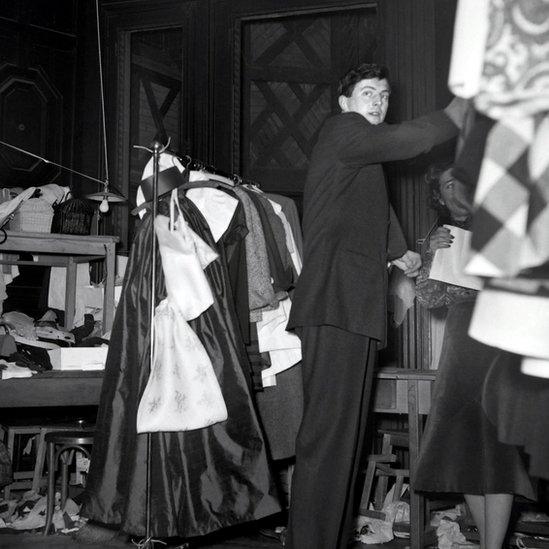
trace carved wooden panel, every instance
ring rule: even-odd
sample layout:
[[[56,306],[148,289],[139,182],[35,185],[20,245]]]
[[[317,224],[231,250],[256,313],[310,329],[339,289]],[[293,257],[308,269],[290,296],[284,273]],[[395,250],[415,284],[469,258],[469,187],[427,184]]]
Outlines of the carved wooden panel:
[[[242,84],[241,93],[237,98],[235,124],[239,129],[235,143],[235,164],[245,176],[257,180],[264,188],[292,195],[300,195],[310,156],[323,122],[336,108],[338,78],[351,66],[363,61],[372,61],[376,49],[377,10],[370,3],[369,7],[304,13],[294,15],[258,18],[241,22],[241,33],[236,51],[240,58],[237,67],[241,72],[235,76]]]
[[[0,11],[0,139],[57,163],[73,167],[75,77],[74,73],[77,47],[76,28],[77,0],[57,0],[53,2],[37,2],[33,0],[20,0],[16,2],[3,2]],[[0,150],[0,184],[4,186],[20,186],[25,187],[53,182],[67,186],[74,180],[69,173],[20,153],[12,152],[2,146]]]
[[[57,163],[61,162],[61,150],[63,123],[62,112],[63,98],[43,70],[36,68],[23,68],[10,64],[4,64],[0,69],[0,140]],[[58,168],[45,164],[37,159],[0,144],[0,167],[4,186],[28,186],[31,181],[41,185],[50,181],[60,172]]]
[[[148,146],[155,137],[163,141],[170,136],[174,149],[183,149],[190,144],[194,149],[203,138],[195,139],[196,134],[201,134],[202,119],[194,119],[195,108],[207,100],[207,91],[195,75],[207,70],[208,25],[197,18],[202,9],[207,14],[207,2],[200,5],[197,1],[159,0],[137,0],[130,2],[104,2],[102,6],[102,25],[106,47],[105,64],[107,79],[107,110],[110,121],[108,136],[112,179],[129,201],[112,209],[108,228],[121,237],[120,249],[128,249],[131,244],[136,218],[130,213],[135,204],[136,192],[144,166],[150,156],[148,153],[136,151],[134,145]]]
[[[134,32],[131,38],[131,71],[129,76],[131,80],[130,119],[130,142],[134,145],[148,146],[155,140],[165,144],[170,140],[170,149],[181,152],[182,138],[181,96],[182,80],[181,70],[183,38],[181,28]],[[130,154],[130,174],[128,194],[133,205],[144,167],[150,157],[150,153],[132,147]],[[130,216],[128,230],[129,240],[133,239],[133,234],[135,218]]]

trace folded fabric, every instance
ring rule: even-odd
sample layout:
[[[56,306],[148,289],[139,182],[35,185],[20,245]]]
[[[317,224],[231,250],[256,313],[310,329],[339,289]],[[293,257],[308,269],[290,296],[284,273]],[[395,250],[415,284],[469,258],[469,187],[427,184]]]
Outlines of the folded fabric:
[[[61,310],[65,310],[66,286],[66,281],[67,271],[66,267],[51,267],[48,294],[48,307]],[[90,284],[90,267],[89,263],[81,263],[77,265],[75,303],[74,325],[79,325],[84,322],[85,306],[84,294],[83,291],[86,286]]]
[[[260,352],[264,352],[283,349],[301,349],[301,343],[299,337],[292,332],[287,332],[286,327],[288,322],[291,306],[291,302],[290,298],[286,298],[285,300],[281,301],[275,310],[268,311],[264,311],[262,320],[257,323],[258,339]]]
[[[158,215],[154,221],[154,228],[157,236],[167,291],[171,301],[183,315],[187,321],[196,318],[212,304],[214,300],[212,292],[203,270],[218,257],[217,253],[208,246],[187,224],[179,207],[176,188],[172,193],[170,205],[170,217]],[[179,214],[176,220],[175,213],[176,206]]]
[[[519,355],[549,359],[549,291],[549,281],[543,281],[512,279],[508,280],[492,279],[478,295],[469,329],[469,335],[481,342]]]
[[[490,0],[460,0],[457,6],[454,29],[454,34],[448,85],[454,95],[465,98],[473,98],[478,92],[480,87],[484,57],[489,31],[489,16]]]
[[[301,349],[285,349],[269,351],[269,357],[271,362],[271,366],[261,372],[262,381],[263,387],[271,387],[277,385],[276,376],[294,366],[300,362],[302,358],[302,354]]]
[[[284,228],[286,239],[286,243],[294,268],[297,277],[301,273],[302,267],[302,258],[297,246],[292,229],[281,206],[276,202],[269,199],[270,202],[276,214],[280,219]]]
[[[13,378],[25,378],[32,377],[33,373],[29,368],[17,366],[15,363],[10,363],[0,359],[0,376],[2,380]]]

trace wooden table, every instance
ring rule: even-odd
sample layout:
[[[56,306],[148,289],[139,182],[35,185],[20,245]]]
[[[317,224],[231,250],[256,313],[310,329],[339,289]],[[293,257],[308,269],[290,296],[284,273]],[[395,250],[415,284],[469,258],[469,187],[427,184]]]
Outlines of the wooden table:
[[[56,406],[98,405],[103,375],[102,371],[82,372],[65,372],[48,372],[36,375],[32,378],[16,379],[0,381],[0,408]],[[418,370],[388,367],[380,369],[376,376],[377,382],[374,400],[374,412],[390,414],[404,414],[408,416],[410,469],[412,472],[418,457],[422,427],[421,416],[429,413],[432,385],[436,376],[436,370]],[[423,496],[411,489],[410,494],[410,546],[416,549],[424,546],[425,508]]]
[[[431,398],[432,385],[436,377],[436,370],[419,370],[387,367],[379,370],[376,377],[377,383],[374,399],[374,412],[393,414],[406,414],[408,418],[410,472],[413,473],[419,454],[422,425],[421,416],[429,413]],[[410,489],[410,546],[414,549],[424,547],[425,538],[425,502],[423,496]]]
[[[114,311],[115,249],[119,238],[114,236],[66,235],[67,234],[21,232],[6,231],[7,239],[0,246],[0,253],[7,253],[11,254],[25,252],[32,253],[37,260],[29,261],[7,258],[0,259],[0,264],[57,266],[66,268],[65,311],[65,328],[69,330],[74,327],[76,295],[77,264],[97,260],[104,260],[106,272],[104,290],[103,317],[103,332],[109,331],[112,326]]]
[[[30,378],[0,380],[0,408],[58,407],[98,405],[103,378],[103,371],[50,371],[34,375]]]

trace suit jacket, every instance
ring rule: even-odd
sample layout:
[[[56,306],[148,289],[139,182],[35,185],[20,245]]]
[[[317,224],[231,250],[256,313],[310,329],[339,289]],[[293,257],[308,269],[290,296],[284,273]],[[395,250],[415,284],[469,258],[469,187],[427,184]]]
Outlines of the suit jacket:
[[[331,117],[325,122],[313,151],[304,191],[304,256],[303,269],[296,287],[288,329],[303,326],[330,325],[374,338],[384,344],[386,339],[387,262],[401,256],[407,249],[401,230],[389,204],[382,162],[412,158],[457,135],[457,126],[441,111],[403,123],[372,125],[362,116],[353,112],[339,114]]]

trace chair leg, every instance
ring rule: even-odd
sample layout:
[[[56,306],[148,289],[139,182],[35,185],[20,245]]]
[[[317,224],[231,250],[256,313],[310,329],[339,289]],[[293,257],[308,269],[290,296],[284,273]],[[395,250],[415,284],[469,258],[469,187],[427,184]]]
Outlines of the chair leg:
[[[48,481],[47,496],[46,521],[43,532],[44,536],[48,535],[51,527],[55,504],[55,444],[49,441],[47,448]]]
[[[66,502],[68,496],[69,478],[69,466],[72,461],[75,452],[74,449],[67,449],[61,453],[60,457],[61,467],[61,497],[60,506],[61,510],[64,510]]]
[[[393,502],[399,501],[400,499],[403,488],[404,480],[404,476],[402,475],[397,475],[393,495]]]
[[[360,511],[363,515],[368,509],[369,501],[373,483],[375,475],[376,461],[370,460],[367,466],[361,499],[360,504]]]
[[[38,436],[38,440],[36,454],[36,458],[33,476],[32,489],[35,493],[39,493],[42,477],[44,465],[46,450],[45,436],[47,431],[47,428],[41,428]]]
[[[12,467],[14,464],[14,453],[15,431],[13,428],[8,428],[7,432],[7,436],[6,447],[12,463]],[[11,493],[11,486],[7,485],[4,489],[4,499],[9,500]]]
[[[388,486],[388,476],[380,476],[377,480],[374,501],[374,508],[377,510],[382,510]],[[391,442],[391,438],[389,434],[384,434],[383,437],[382,450],[382,454],[388,455],[392,453],[393,448]]]

